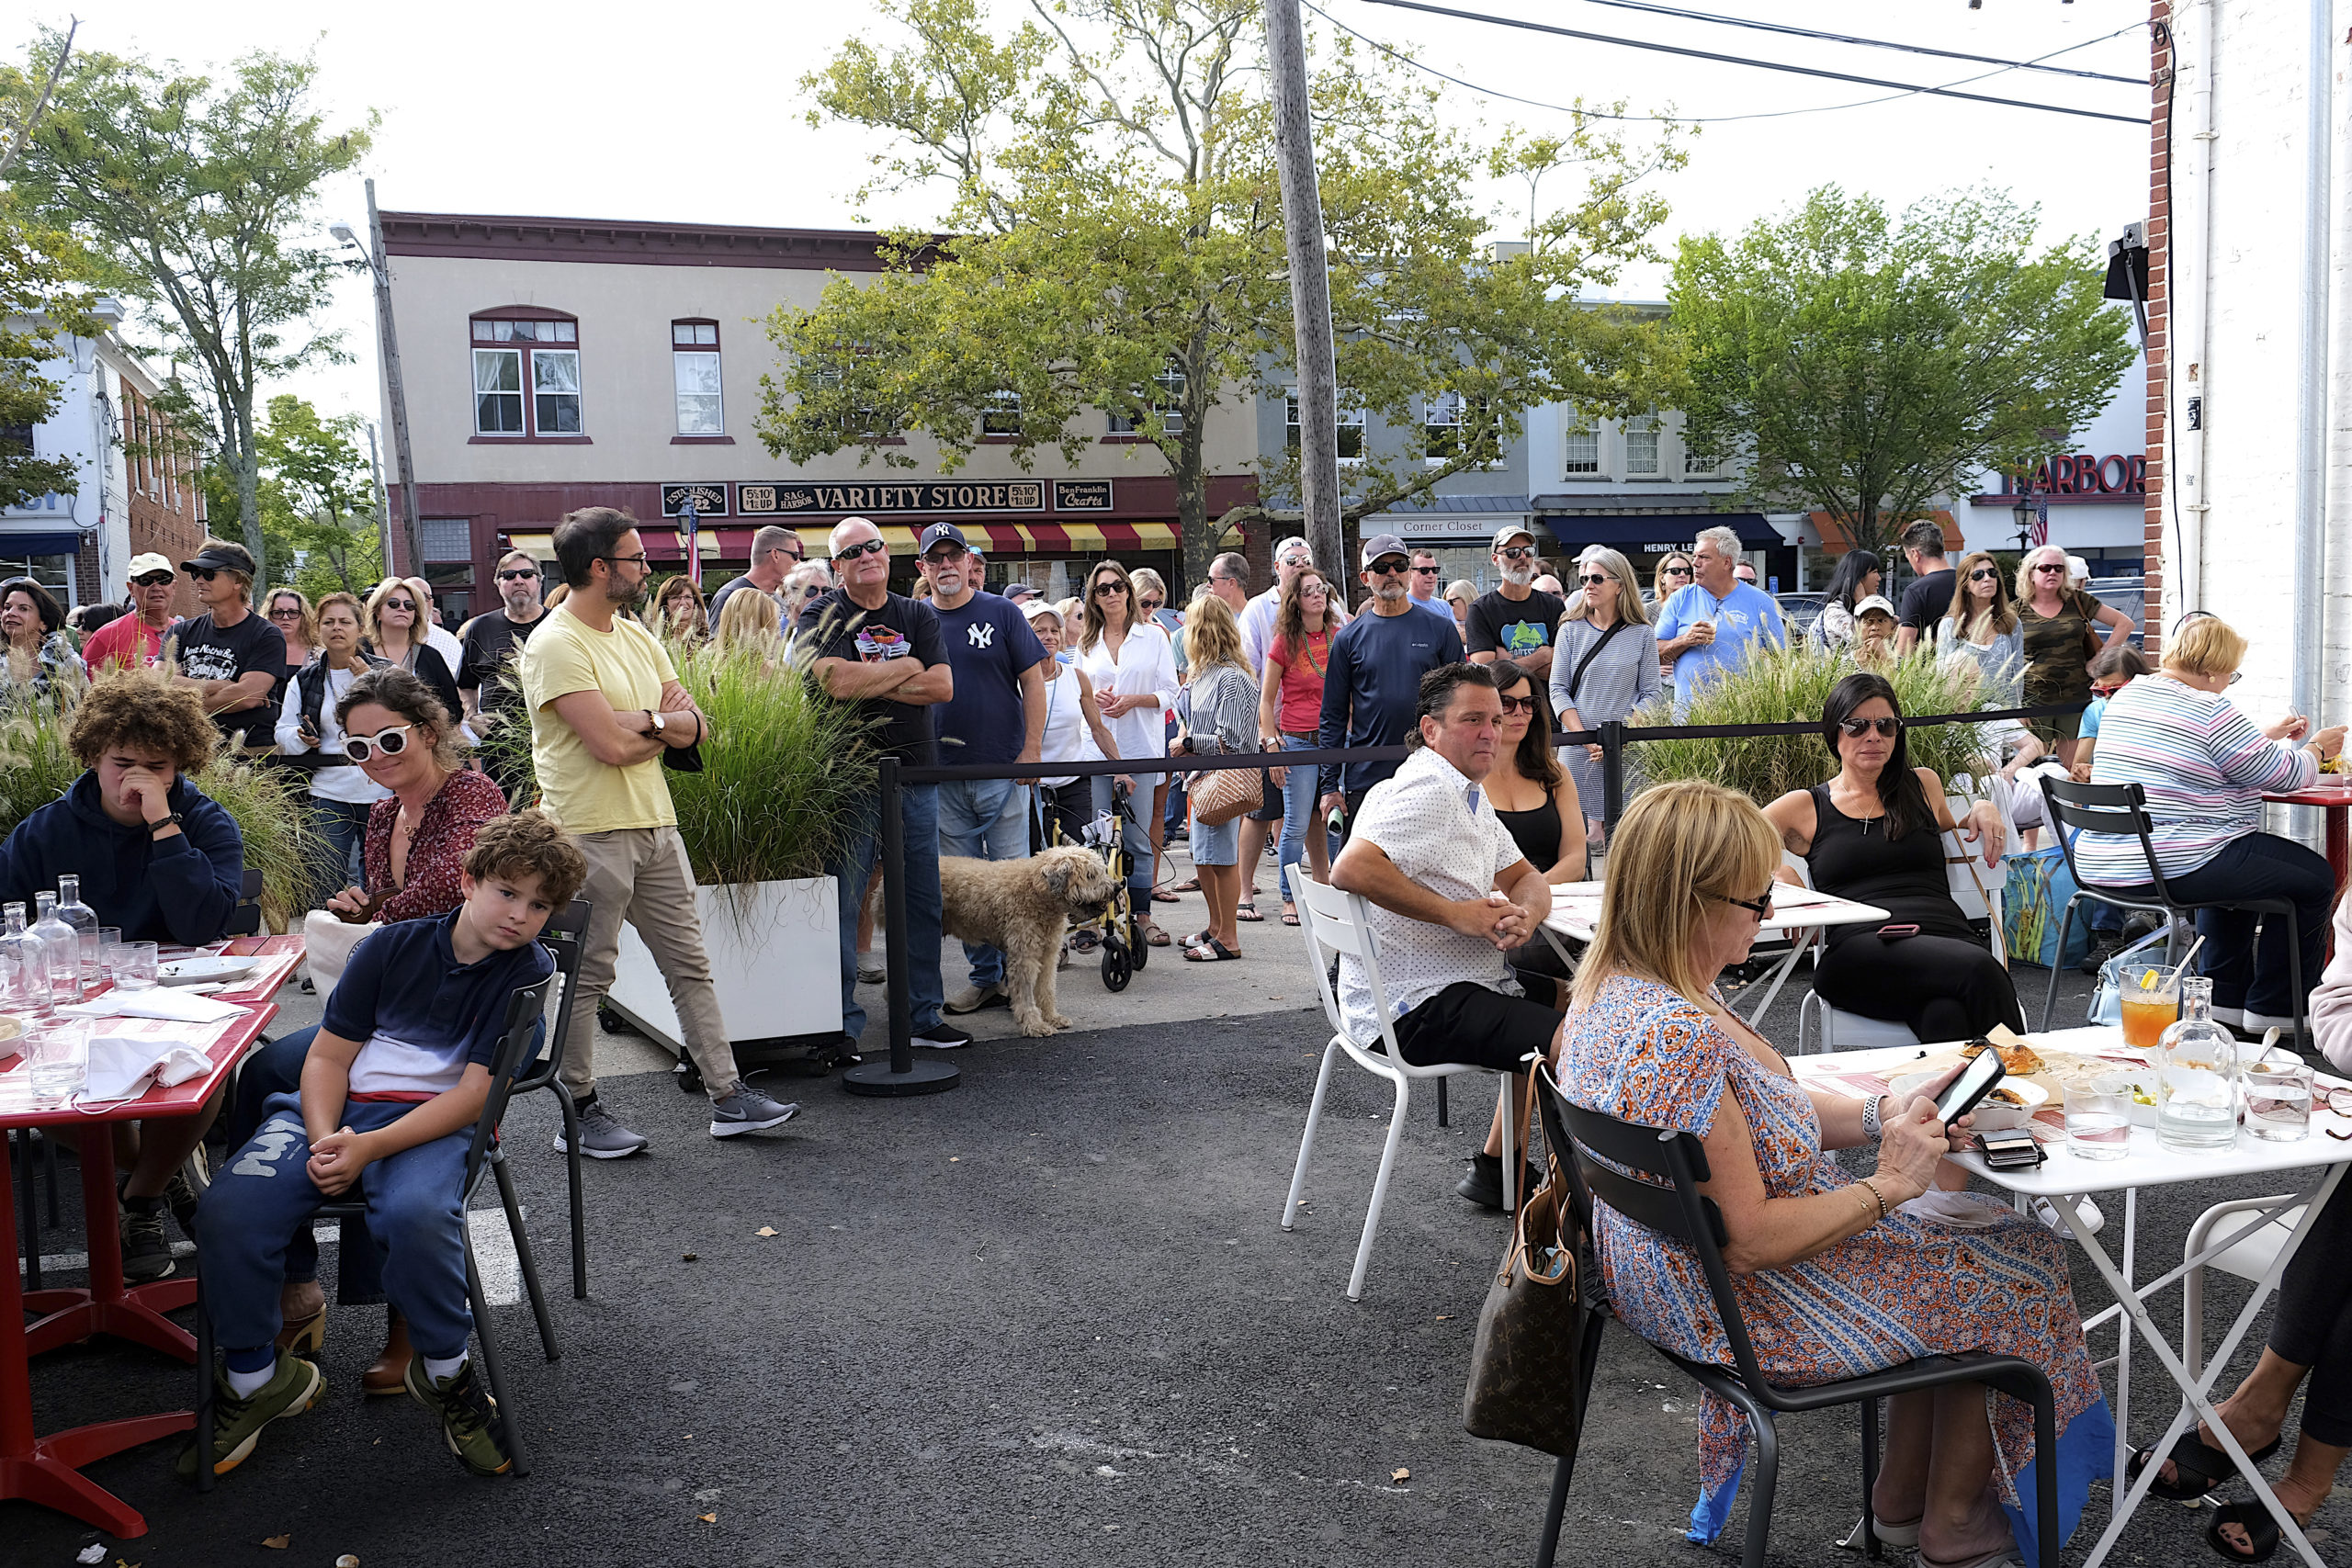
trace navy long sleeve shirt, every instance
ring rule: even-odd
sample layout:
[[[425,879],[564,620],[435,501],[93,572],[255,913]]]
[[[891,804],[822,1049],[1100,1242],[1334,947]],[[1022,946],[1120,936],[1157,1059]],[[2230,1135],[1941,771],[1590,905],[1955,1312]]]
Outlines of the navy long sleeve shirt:
[[[1419,679],[1430,670],[1464,660],[1461,639],[1449,619],[1411,613],[1384,616],[1368,609],[1348,624],[1329,643],[1317,744],[1324,749],[1403,745],[1415,727]],[[1358,792],[1390,777],[1400,764],[1389,761],[1348,763],[1344,771],[1344,789]],[[1326,764],[1320,769],[1319,794],[1342,789],[1340,767]]]
[[[105,815],[96,773],[86,771],[63,796],[28,815],[0,845],[0,901],[23,901],[30,919],[36,893],[54,891],[60,874],[80,875],[82,901],[95,912],[101,927],[119,927],[126,940],[197,944],[222,938],[243,889],[243,837],[229,813],[183,778],[175,778],[168,795],[171,809],[182,815],[179,834],[157,840],[144,826],[126,827]]]

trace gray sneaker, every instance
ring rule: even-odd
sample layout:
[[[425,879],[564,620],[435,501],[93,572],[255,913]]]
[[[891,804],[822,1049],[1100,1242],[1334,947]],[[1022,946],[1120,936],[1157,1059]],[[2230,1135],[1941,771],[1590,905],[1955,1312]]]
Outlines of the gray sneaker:
[[[780,1102],[739,1079],[727,1093],[711,1101],[712,1119],[709,1129],[712,1137],[723,1138],[779,1126],[795,1116],[800,1109],[797,1103]]]
[[[888,976],[884,961],[874,953],[861,953],[856,955],[855,967],[857,980],[862,984],[876,985],[885,983]]]
[[[581,1154],[595,1159],[616,1159],[634,1155],[647,1148],[650,1141],[620,1124],[598,1100],[593,1098],[579,1108]],[[552,1145],[559,1153],[568,1151],[564,1134],[559,1129]]]
[[[158,1280],[175,1274],[176,1266],[164,1229],[164,1205],[163,1198],[122,1198],[119,1219],[121,1269],[125,1280],[134,1283]]]

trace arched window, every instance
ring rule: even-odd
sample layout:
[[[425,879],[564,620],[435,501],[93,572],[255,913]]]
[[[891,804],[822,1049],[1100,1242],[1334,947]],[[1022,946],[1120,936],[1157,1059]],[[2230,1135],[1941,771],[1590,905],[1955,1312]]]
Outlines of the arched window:
[[[487,437],[580,437],[584,435],[577,318],[543,308],[516,306],[475,314],[470,322],[476,435]]]

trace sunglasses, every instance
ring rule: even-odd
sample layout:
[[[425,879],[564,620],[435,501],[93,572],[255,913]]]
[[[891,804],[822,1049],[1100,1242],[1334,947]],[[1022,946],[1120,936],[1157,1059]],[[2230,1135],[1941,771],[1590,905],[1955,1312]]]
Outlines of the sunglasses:
[[[1311,596],[1328,596],[1329,592],[1328,585],[1318,581],[1310,583],[1299,591],[1302,598]]]
[[[1535,555],[1535,550],[1530,547],[1507,547],[1495,553],[1505,558],[1516,560],[1530,558]]]
[[[887,542],[879,537],[845,547],[836,552],[832,559],[838,561],[848,561],[869,553],[881,553],[888,549]]]
[[[1118,581],[1107,580],[1095,584],[1093,592],[1095,597],[1106,597],[1124,594],[1127,592],[1126,585]]]
[[[1971,581],[1997,581],[2000,574],[1995,569],[1985,568],[1973,570],[1968,575]]]
[[[923,558],[928,562],[938,564],[963,559],[970,553],[967,547],[951,544],[936,547]]]
[[[184,569],[192,580],[208,582],[215,580],[217,573],[215,569],[208,568],[189,567]]]
[[[385,728],[372,736],[348,735],[345,739],[345,754],[355,762],[365,762],[379,753],[387,758],[399,755],[407,749],[413,725],[404,724]]]
[[[1858,739],[1873,731],[1881,738],[1891,739],[1899,734],[1902,728],[1902,720],[1894,717],[1852,718],[1840,721],[1838,727],[1846,737]]]
[[[805,584],[799,593],[805,599],[813,599],[821,595],[826,590],[819,584]]]
[[[173,574],[166,572],[154,572],[130,580],[133,585],[142,587],[169,586],[174,581]]]
[[[1536,712],[1537,701],[1532,695],[1522,697],[1503,696],[1498,699],[1504,716],[1523,713],[1532,716]]]
[[[1691,575],[1691,569],[1687,566],[1670,566],[1665,569],[1664,575],[1670,577],[1687,577]]]
[[[2032,570],[2037,574],[2049,573],[2064,573],[2066,570],[2064,563],[2041,563],[2035,566]]]
[[[499,571],[496,575],[500,581],[537,579],[539,574],[536,570],[507,570]]]
[[[1412,574],[1435,576],[1439,574],[1439,568],[1432,566],[1425,567],[1416,566],[1409,569]]]
[[[274,609],[268,612],[269,618],[277,619],[281,618],[299,619],[302,611],[298,607]]]
[[[392,598],[384,601],[382,608],[389,610],[414,611],[417,607],[413,600]]]
[[[1735,906],[1747,909],[1756,914],[1759,921],[1770,919],[1774,910],[1773,894],[1769,888],[1759,899],[1752,900],[1726,897],[1724,901]]]
[[[2094,682],[2091,689],[2095,695],[2103,696],[2111,696],[2121,689],[2121,683],[2112,684],[2101,684]]]
[[[1145,609],[1156,611],[1163,606],[1164,600],[1159,597],[1147,596],[1140,599],[1139,603]]]
[[[1373,562],[1365,570],[1375,575],[1403,575],[1409,570],[1406,562],[1388,558]]]
[[[1583,575],[1577,580],[1587,586],[1598,585],[1613,581],[1613,579],[1605,574],[1595,573]]]

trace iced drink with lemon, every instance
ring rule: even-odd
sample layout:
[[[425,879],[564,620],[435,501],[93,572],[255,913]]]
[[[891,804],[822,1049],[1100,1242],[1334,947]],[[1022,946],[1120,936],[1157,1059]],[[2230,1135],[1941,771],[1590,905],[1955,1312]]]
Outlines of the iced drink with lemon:
[[[2153,1051],[2165,1029],[2178,1019],[2177,967],[2141,964],[2130,964],[2121,967],[2120,1022],[2126,1044],[2137,1050]]]

